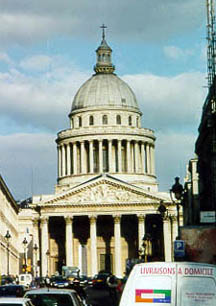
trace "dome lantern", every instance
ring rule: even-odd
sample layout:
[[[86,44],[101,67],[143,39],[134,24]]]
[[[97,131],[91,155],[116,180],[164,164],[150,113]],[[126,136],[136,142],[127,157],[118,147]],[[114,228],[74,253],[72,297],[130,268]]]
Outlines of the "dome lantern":
[[[115,67],[112,63],[112,57],[111,59],[112,51],[112,50],[108,45],[105,39],[105,28],[108,28],[104,25],[101,26],[102,30],[102,40],[100,45],[97,49],[96,51],[97,55],[97,62],[95,66],[94,67],[94,72],[95,70],[96,74],[101,73],[113,73],[115,69]]]

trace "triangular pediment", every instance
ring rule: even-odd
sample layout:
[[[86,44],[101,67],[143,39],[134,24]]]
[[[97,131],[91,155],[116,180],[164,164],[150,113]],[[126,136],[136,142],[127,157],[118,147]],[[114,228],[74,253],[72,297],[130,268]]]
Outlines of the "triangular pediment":
[[[55,195],[52,198],[40,204],[45,205],[53,204],[60,205],[75,205],[108,204],[141,203],[160,203],[160,201],[164,199],[156,193],[149,192],[139,187],[132,185],[109,176],[102,176],[93,180],[85,182],[62,193]]]

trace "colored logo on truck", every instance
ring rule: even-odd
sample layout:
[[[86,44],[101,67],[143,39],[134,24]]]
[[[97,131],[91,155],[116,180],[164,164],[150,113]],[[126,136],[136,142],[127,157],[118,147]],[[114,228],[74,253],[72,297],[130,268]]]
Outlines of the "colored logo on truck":
[[[153,289],[136,289],[136,293],[135,302],[150,303],[171,303],[171,290]]]

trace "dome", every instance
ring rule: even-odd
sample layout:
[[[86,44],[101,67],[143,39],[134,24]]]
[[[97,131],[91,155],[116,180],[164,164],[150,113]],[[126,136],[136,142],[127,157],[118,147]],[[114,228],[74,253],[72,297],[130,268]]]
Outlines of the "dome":
[[[126,108],[134,110],[139,112],[139,109],[135,95],[129,86],[117,76],[114,73],[115,67],[112,63],[111,57],[112,49],[108,45],[105,39],[105,35],[103,30],[102,40],[100,45],[96,51],[97,57],[97,61],[95,67],[94,65],[95,74],[80,87],[74,98],[71,111],[74,111],[85,108],[109,107],[118,108]]]
[[[134,110],[139,111],[139,109],[135,95],[129,86],[123,81],[113,73],[99,73],[94,75],[81,86],[74,98],[72,106],[72,111],[84,108],[99,107],[129,108]]]

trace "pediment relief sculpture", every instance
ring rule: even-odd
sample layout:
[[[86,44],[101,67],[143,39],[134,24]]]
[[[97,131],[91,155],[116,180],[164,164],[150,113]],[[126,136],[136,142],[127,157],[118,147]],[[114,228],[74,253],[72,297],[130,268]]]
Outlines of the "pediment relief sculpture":
[[[51,203],[63,202],[69,204],[85,204],[89,203],[92,204],[99,203],[97,204],[104,203],[113,203],[120,202],[125,203],[127,202],[132,203],[141,202],[145,201],[147,203],[151,203],[154,199],[149,196],[145,194],[138,193],[132,190],[128,190],[124,188],[117,186],[107,184],[103,182],[103,184],[93,186],[85,188],[77,193],[73,194],[66,194],[63,198],[59,199],[54,199]],[[156,196],[155,199],[156,201]]]

